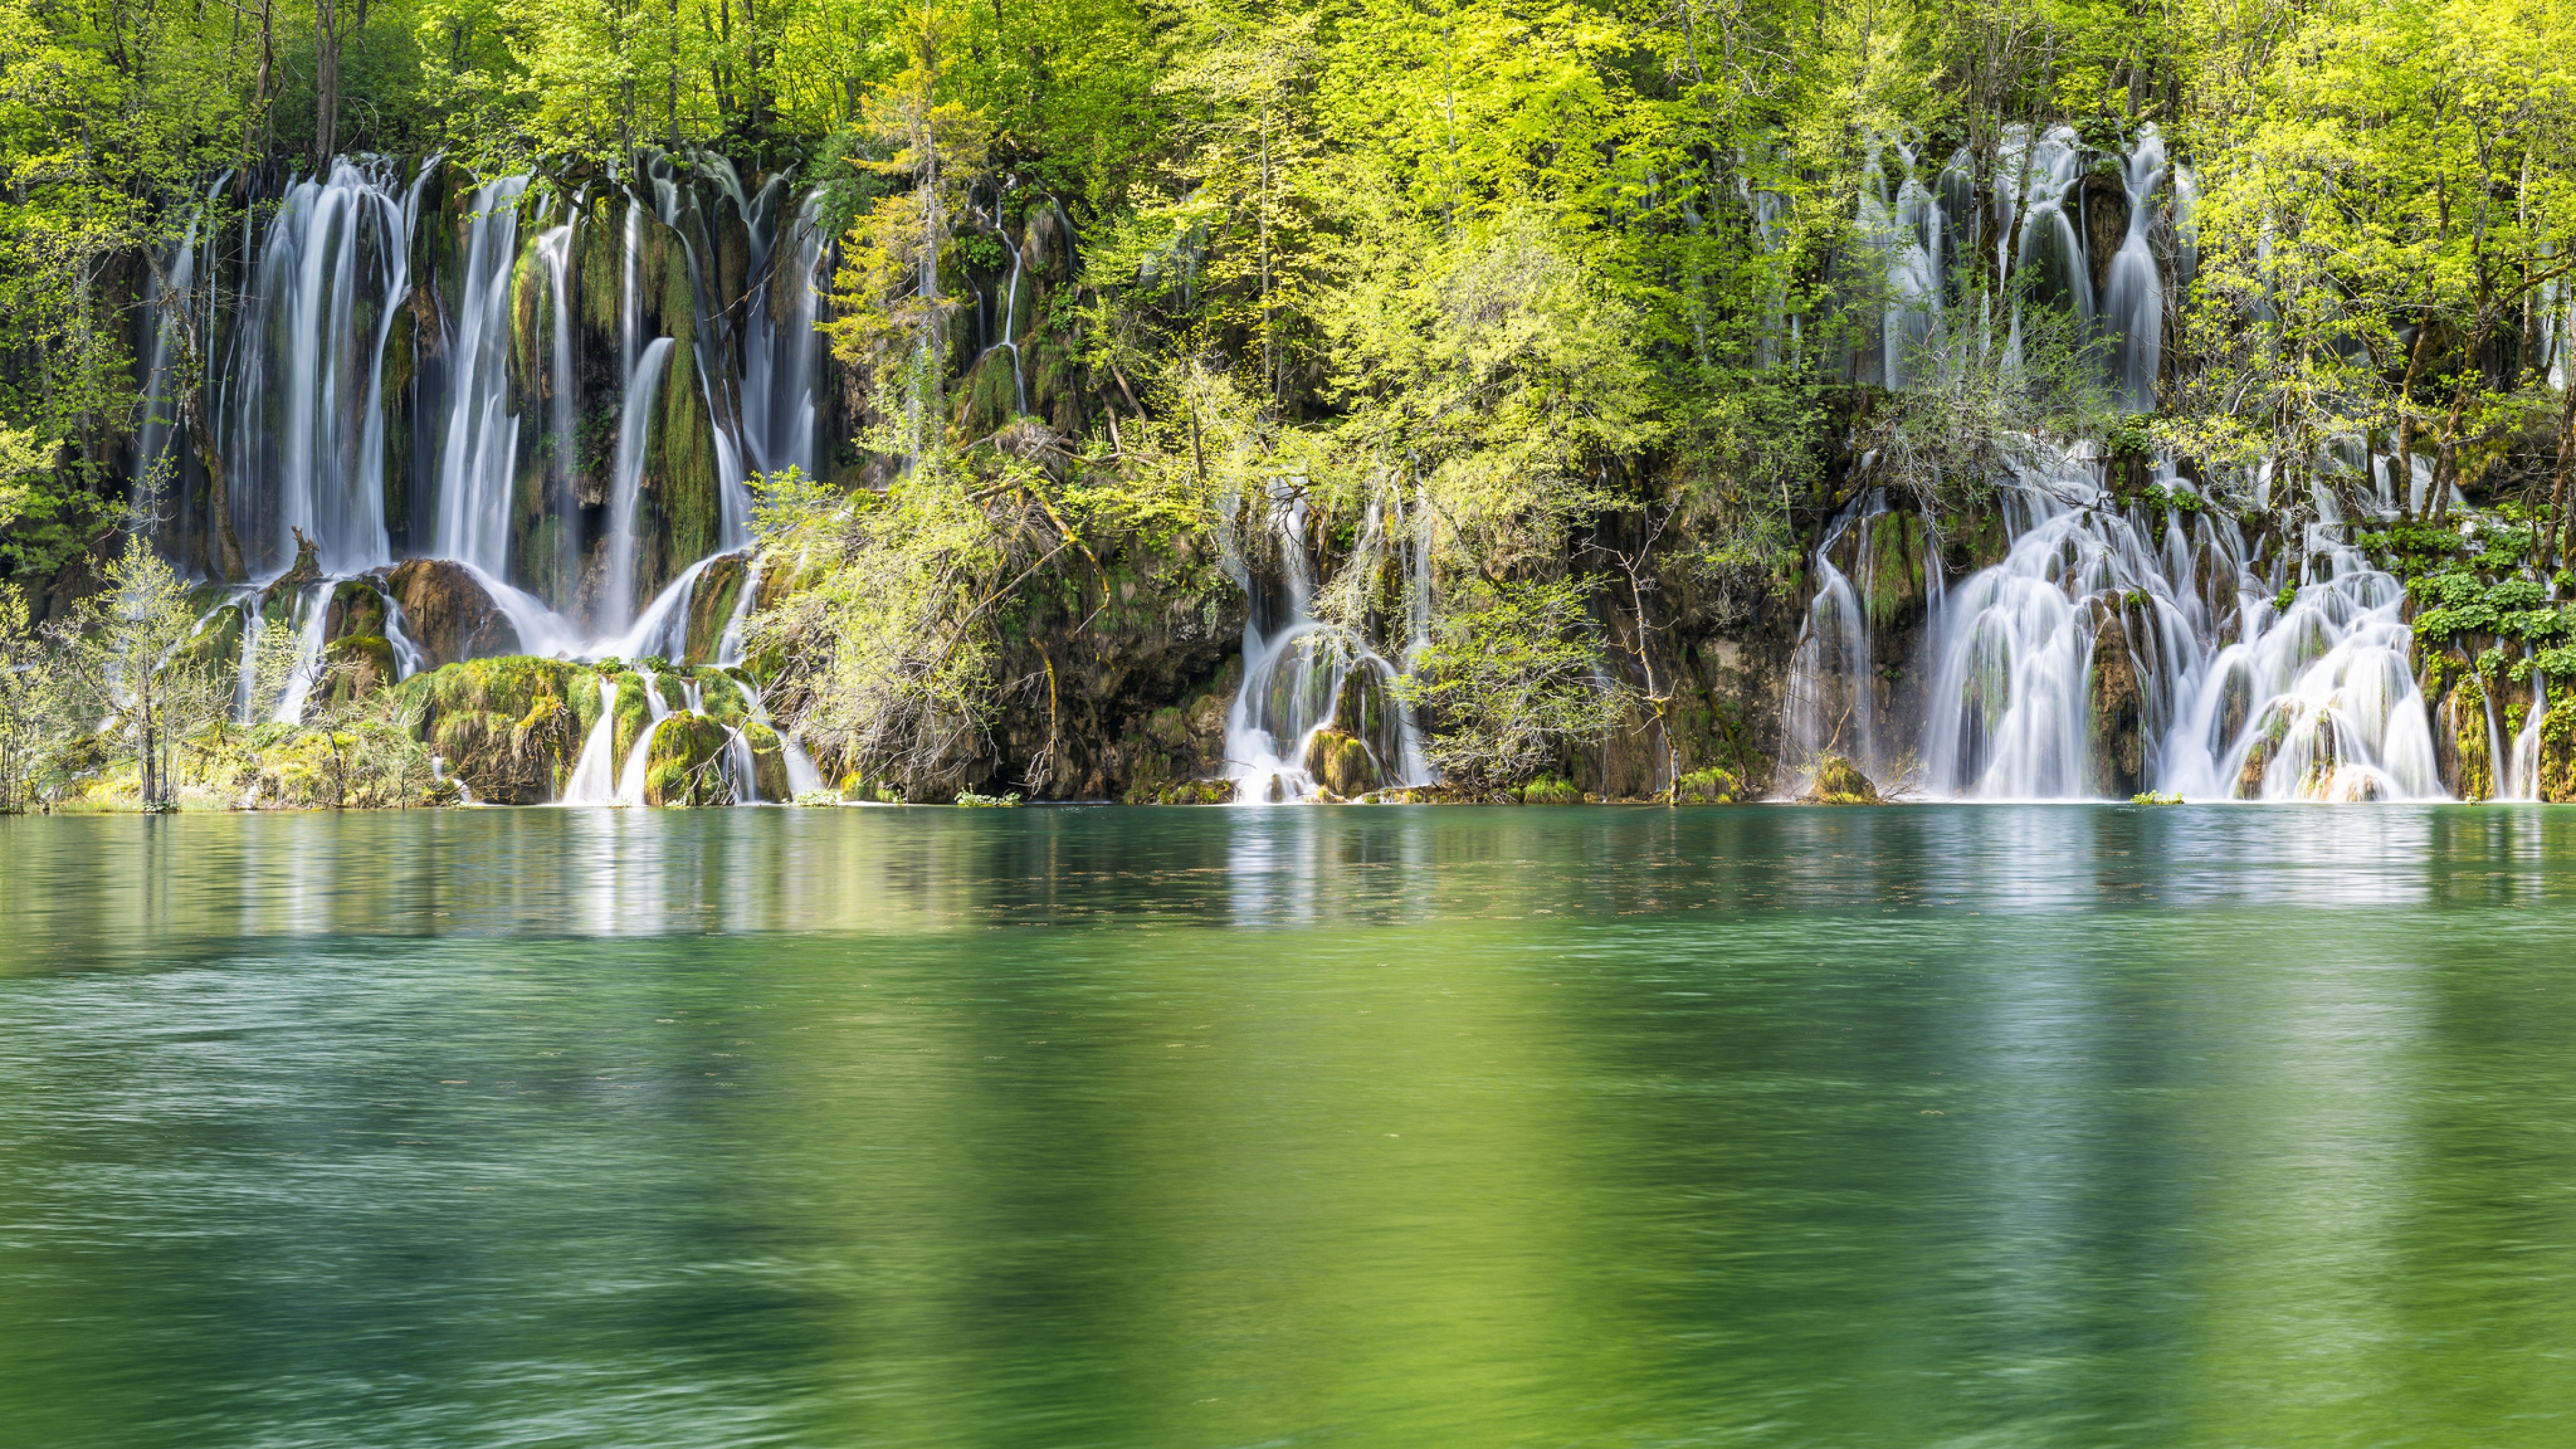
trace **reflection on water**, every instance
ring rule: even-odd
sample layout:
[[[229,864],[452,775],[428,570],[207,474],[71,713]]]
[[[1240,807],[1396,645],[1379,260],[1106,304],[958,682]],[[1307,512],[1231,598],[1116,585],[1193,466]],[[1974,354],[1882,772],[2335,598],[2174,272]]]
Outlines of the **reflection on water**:
[[[1858,810],[712,811],[0,820],[0,1442],[54,1445],[1423,1445],[2560,1445],[2576,1440],[2576,1054],[2576,812],[2468,807],[2344,809],[2036,807]]]

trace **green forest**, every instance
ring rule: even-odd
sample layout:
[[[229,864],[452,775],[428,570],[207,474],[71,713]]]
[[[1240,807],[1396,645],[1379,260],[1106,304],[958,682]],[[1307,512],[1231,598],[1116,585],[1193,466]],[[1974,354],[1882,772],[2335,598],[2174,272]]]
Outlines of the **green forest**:
[[[558,798],[594,730],[626,749],[689,671],[742,684],[719,729],[663,731],[648,770],[655,803],[706,799],[734,731],[763,779],[791,740],[838,799],[1231,799],[1248,653],[1288,598],[1338,661],[1386,660],[1381,688],[1344,690],[1292,761],[1329,798],[1729,800],[1784,790],[1865,799],[1941,747],[1852,741],[1946,687],[1925,650],[1946,587],[2005,560],[2027,521],[1999,499],[2041,451],[2080,464],[2148,541],[2245,538],[2246,616],[2283,617],[2351,551],[2406,587],[2416,688],[2451,796],[2497,794],[2528,724],[2548,791],[2576,792],[2576,675],[2566,521],[2576,433],[2576,0],[1346,0],[1273,6],[1217,0],[312,0],[0,0],[0,777],[10,809]],[[811,468],[742,469],[754,543],[706,633],[741,602],[739,661],[498,657],[410,671],[355,645],[298,663],[300,711],[246,700],[255,648],[287,649],[301,628],[274,623],[232,658],[204,646],[211,589],[270,583],[227,542],[174,548],[154,529],[171,483],[137,462],[159,358],[203,388],[222,358],[166,344],[173,250],[270,204],[219,177],[311,175],[341,155],[440,161],[443,188],[526,175],[525,215],[587,219],[651,169],[797,178],[830,245],[814,320],[843,391]],[[2152,792],[2169,702],[2136,586],[2068,587],[2085,600],[2087,793]],[[1840,717],[1800,726],[1801,648],[1844,574],[1872,633]],[[530,341],[509,365],[536,419],[543,351]],[[2285,726],[2232,769],[2250,782],[2285,751]],[[2064,185],[2038,206],[2028,178],[2045,151]],[[1279,561],[1265,509],[1310,556]]]

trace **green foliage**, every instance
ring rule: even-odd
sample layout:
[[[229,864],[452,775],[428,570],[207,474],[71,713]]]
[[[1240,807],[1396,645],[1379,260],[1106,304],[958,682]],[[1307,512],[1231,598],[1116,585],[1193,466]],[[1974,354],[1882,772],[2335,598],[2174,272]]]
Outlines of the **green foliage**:
[[[1586,608],[1587,589],[1578,581],[1474,585],[1434,622],[1431,642],[1396,687],[1406,702],[1429,718],[1433,736],[1427,752],[1445,779],[1472,791],[1499,789],[1528,780],[1542,768],[1562,741],[1599,738],[1616,725],[1631,703],[1625,690],[1606,683],[1599,638]]]

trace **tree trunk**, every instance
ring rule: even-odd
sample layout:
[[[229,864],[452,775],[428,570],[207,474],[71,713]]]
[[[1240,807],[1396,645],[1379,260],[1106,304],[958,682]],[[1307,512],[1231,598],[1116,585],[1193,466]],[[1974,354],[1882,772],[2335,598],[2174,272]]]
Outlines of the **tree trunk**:
[[[2455,391],[2453,402],[2446,416],[2431,487],[2434,495],[2430,515],[2437,522],[2447,519],[2449,496],[2458,474],[2457,457],[2458,429],[2469,393],[2483,378],[2483,369],[2479,361],[2492,327],[2492,311],[2482,307],[2464,358],[2466,371]]]
[[[2412,450],[2413,434],[2412,393],[2419,375],[2431,329],[2429,321],[2418,321],[2418,334],[2410,351],[2408,364],[2401,387],[2395,443],[2395,464],[2398,475],[2397,487],[2401,517],[2410,522],[2416,518],[2412,497]]]
[[[335,151],[341,41],[337,0],[315,0],[316,27],[315,114],[313,162],[318,176]]]

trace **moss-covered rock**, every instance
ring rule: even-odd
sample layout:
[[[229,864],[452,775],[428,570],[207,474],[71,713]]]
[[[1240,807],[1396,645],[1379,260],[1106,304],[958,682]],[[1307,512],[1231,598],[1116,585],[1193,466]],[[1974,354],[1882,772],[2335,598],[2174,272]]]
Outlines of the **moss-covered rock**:
[[[2553,803],[2576,803],[2576,699],[2561,696],[2543,717],[2540,728],[2537,772],[2539,799]]]
[[[782,739],[772,727],[759,721],[751,721],[738,727],[750,749],[753,763],[753,781],[759,801],[772,803],[787,802],[792,795]]]
[[[1673,798],[1677,803],[1700,804],[1730,804],[1745,798],[1744,786],[1733,773],[1718,767],[1710,767],[1684,774],[1674,783]]]
[[[1356,737],[1338,729],[1318,729],[1311,738],[1304,763],[1308,772],[1321,787],[1336,796],[1346,799],[1377,789],[1380,783],[1376,765],[1366,745]]]
[[[491,803],[530,804],[553,800],[577,759],[586,719],[596,719],[598,689],[589,666],[556,660],[509,656],[456,663],[419,674],[397,686],[392,699],[393,715],[412,738],[427,746],[477,799]]]
[[[686,664],[708,665],[714,662],[747,580],[751,555],[745,551],[720,556],[710,561],[693,582],[686,606]]]
[[[656,806],[700,806],[732,804],[732,793],[724,772],[722,757],[731,739],[725,727],[713,720],[693,713],[669,716],[655,728],[648,748],[644,788],[645,804]]]
[[[381,635],[354,635],[330,639],[324,652],[331,703],[343,705],[362,700],[395,681],[398,665],[390,642]]]
[[[2496,792],[2485,687],[2477,674],[2463,672],[2436,710],[2437,757],[2447,766],[2452,793],[2464,801],[2492,800]]]
[[[1822,760],[1806,793],[1800,797],[1801,803],[1833,805],[1870,805],[1884,803],[1875,786],[1846,756],[1830,755]]]
[[[334,586],[329,601],[324,633],[327,642],[353,636],[385,636],[387,612],[383,595],[372,578],[346,579]]]

